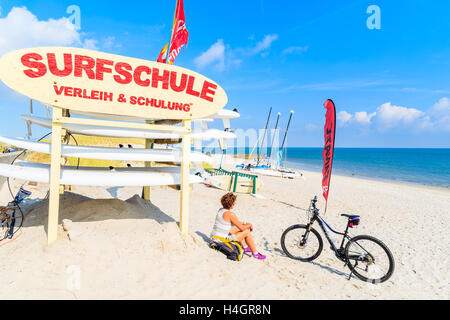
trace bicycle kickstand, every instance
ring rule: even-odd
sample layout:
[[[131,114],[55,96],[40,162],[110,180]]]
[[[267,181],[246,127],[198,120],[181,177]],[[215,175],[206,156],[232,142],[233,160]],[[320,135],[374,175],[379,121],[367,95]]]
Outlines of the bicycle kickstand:
[[[353,270],[351,270],[349,275],[348,280],[352,280],[351,279],[353,273]],[[356,265],[357,267],[358,262],[356,262],[355,267],[356,269]],[[345,265],[349,264],[348,263],[348,261],[347,261]]]

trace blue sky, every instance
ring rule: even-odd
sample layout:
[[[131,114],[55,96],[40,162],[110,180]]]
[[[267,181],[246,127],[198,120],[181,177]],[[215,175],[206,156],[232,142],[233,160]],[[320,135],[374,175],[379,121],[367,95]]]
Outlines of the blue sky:
[[[383,1],[375,0],[319,1],[213,1],[185,0],[185,11],[188,30],[190,34],[188,47],[180,53],[175,64],[200,72],[219,83],[228,94],[229,102],[228,108],[238,108],[243,117],[232,122],[235,128],[264,128],[269,106],[282,113],[281,126],[286,125],[290,109],[295,111],[288,147],[317,147],[323,144],[324,101],[329,97],[335,101],[338,114],[336,147],[450,147],[450,18],[450,2],[446,0]],[[155,61],[160,50],[168,42],[175,1],[6,1],[0,0],[0,54],[19,48],[46,45],[76,46]],[[2,116],[1,134],[24,136],[27,128],[18,115],[28,112],[28,100],[0,84],[0,112]],[[81,10],[81,30],[75,30],[67,25],[70,15],[65,10],[71,5],[77,5]],[[366,11],[371,4],[380,7],[381,29],[369,29],[366,22],[372,14]],[[271,127],[276,122],[272,116]]]

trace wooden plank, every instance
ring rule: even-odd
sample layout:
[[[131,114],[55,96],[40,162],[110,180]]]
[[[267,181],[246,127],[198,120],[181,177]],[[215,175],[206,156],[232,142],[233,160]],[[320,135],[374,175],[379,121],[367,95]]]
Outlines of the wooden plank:
[[[181,182],[180,186],[181,190],[180,195],[180,229],[182,234],[187,235],[189,232],[189,197],[190,195],[189,176],[191,139],[189,133],[184,133],[182,140],[182,151],[181,174]],[[190,131],[191,129],[191,121],[186,119],[183,123],[183,127]]]
[[[150,190],[151,190],[149,186],[145,186],[143,192],[143,196],[144,200],[150,200]],[[148,149],[152,149],[153,145],[153,140],[149,139],[145,139],[145,148]],[[152,163],[148,161],[145,162],[145,167],[151,167],[152,165]],[[146,124],[152,124],[152,121],[146,121]]]

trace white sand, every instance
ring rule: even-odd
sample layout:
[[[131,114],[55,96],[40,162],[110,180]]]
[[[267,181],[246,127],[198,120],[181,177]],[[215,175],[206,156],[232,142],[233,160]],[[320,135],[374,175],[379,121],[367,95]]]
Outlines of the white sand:
[[[204,239],[210,233],[223,191],[196,184],[191,196],[190,235],[186,237],[180,235],[176,222],[179,218],[179,192],[168,188],[154,188],[151,193],[152,204],[134,195],[141,193],[140,188],[74,188],[62,198],[60,220],[69,219],[74,221],[65,223],[70,231],[65,231],[60,226],[59,241],[50,247],[46,246],[47,201],[26,205],[34,208],[27,218],[22,235],[16,240],[0,248],[0,299],[36,298],[45,299],[256,299],[450,299],[449,254],[449,224],[450,190],[338,176],[334,175],[326,220],[340,231],[346,224],[340,213],[352,213],[361,215],[361,224],[352,234],[371,234],[386,243],[394,255],[396,267],[393,277],[385,283],[377,285],[368,284],[357,279],[347,280],[349,270],[336,258],[325,242],[323,254],[313,263],[303,263],[289,259],[281,252],[280,239],[282,233],[289,225],[307,222],[305,210],[314,194],[320,196],[319,209],[324,207],[320,184],[321,174],[303,171],[306,179],[291,180],[261,176],[264,184],[260,194],[266,199],[258,199],[249,195],[239,195],[236,212],[241,220],[253,222],[254,234],[259,250],[268,257],[265,262],[247,257],[239,263],[226,260],[225,256],[208,248]],[[31,188],[34,197],[44,198],[47,188],[42,184]],[[73,281],[80,272],[80,287]]]

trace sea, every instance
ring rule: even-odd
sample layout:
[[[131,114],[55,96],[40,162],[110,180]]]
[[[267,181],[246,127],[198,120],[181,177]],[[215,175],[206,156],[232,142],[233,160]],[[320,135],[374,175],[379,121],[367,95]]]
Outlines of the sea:
[[[434,186],[446,188],[450,188],[450,148],[438,148],[434,149],[420,148],[336,148],[334,153],[333,172],[334,174],[400,182],[411,183]],[[284,167],[321,172],[323,164],[322,153],[324,148],[286,148],[284,154]],[[240,154],[249,154],[249,149],[239,148],[232,150],[227,150],[227,153],[232,152]],[[266,150],[262,149],[260,153],[262,158],[266,155]]]

